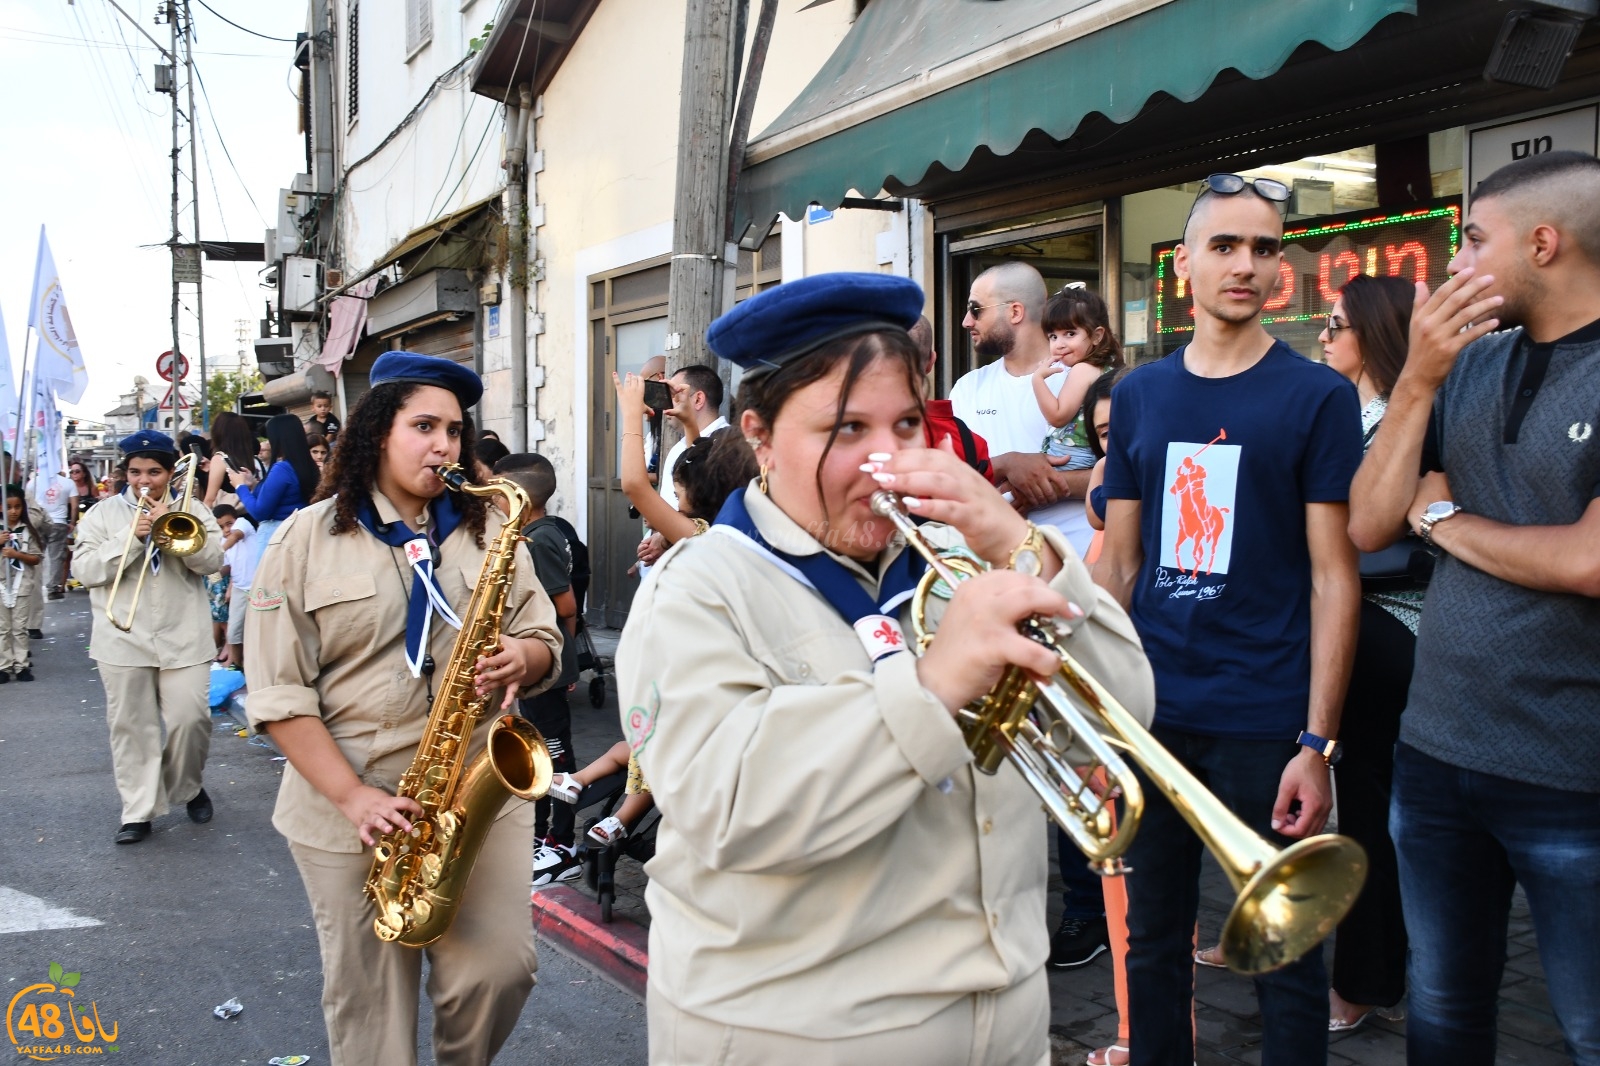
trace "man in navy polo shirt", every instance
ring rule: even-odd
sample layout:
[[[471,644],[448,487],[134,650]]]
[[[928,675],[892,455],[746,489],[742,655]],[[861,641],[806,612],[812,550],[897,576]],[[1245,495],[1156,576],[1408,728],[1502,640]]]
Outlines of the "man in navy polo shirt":
[[[1600,1065],[1600,438],[1600,163],[1584,153],[1550,152],[1508,165],[1478,184],[1450,281],[1430,298],[1420,286],[1406,365],[1352,492],[1352,537],[1368,551],[1393,543],[1409,525],[1440,551],[1420,625],[1414,675],[1396,753],[1391,822],[1411,950],[1407,1061],[1415,1066],[1475,1066],[1495,1061],[1497,1004],[1513,888],[1521,883],[1529,901],[1550,998],[1574,1063]]]
[[[1113,433],[1107,459],[1105,539],[1094,577],[1129,608],[1155,673],[1157,702],[1153,734],[1250,827],[1282,845],[1321,831],[1332,803],[1328,767],[1353,654],[1359,604],[1356,552],[1347,535],[1348,487],[1362,456],[1358,397],[1353,387],[1332,370],[1304,358],[1265,332],[1258,317],[1280,274],[1283,184],[1219,173],[1206,179],[1175,255],[1175,268],[1194,293],[1195,331],[1190,343],[1159,362],[1138,367],[1113,391]],[[1191,939],[1198,907],[1201,843],[1158,789],[1147,785],[1145,817],[1130,849],[1128,986],[1132,1063],[1173,1066],[1193,1061]],[[1311,951],[1293,964],[1255,979],[1264,1024],[1263,1061],[1268,1066],[1306,1066],[1327,1061],[1328,982],[1321,951]]]

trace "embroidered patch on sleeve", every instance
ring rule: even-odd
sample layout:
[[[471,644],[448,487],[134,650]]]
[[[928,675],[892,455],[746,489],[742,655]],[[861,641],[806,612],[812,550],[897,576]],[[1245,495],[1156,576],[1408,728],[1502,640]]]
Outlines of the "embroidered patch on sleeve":
[[[285,598],[283,592],[276,592],[266,589],[253,589],[251,595],[249,603],[252,610],[261,611],[270,611],[278,609],[283,605]]]
[[[654,733],[660,708],[660,700],[658,686],[652,682],[648,707],[636,705],[630,708],[626,720],[626,727],[631,751],[636,756],[645,748]]]

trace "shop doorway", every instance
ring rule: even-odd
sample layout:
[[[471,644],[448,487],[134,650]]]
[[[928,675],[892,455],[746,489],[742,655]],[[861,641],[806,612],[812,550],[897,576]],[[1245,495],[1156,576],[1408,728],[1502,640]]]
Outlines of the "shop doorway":
[[[988,362],[973,351],[970,336],[961,328],[971,284],[984,271],[1008,261],[1023,261],[1036,268],[1044,278],[1047,293],[1053,294],[1065,287],[1084,287],[1107,296],[1103,289],[1106,226],[1098,209],[1093,214],[976,235],[955,237],[948,242],[948,284],[945,316],[948,323],[948,339],[942,351],[949,354],[943,361],[950,380],[939,383],[943,394],[963,374]]]

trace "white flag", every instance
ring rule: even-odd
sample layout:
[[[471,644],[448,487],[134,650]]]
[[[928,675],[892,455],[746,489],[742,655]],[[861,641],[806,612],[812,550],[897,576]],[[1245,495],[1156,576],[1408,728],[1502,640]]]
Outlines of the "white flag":
[[[61,283],[42,225],[32,299],[30,303],[28,325],[36,330],[38,340],[36,377],[52,384],[56,395],[71,404],[81,400],[87,385],[88,375],[67,310]]]
[[[50,383],[40,377],[35,377],[32,421],[37,435],[36,463],[33,469],[41,474],[40,483],[50,476],[65,472],[65,458],[62,452],[63,445],[59,413]]]
[[[21,416],[19,405],[19,394],[16,389],[5,330],[3,315],[0,315],[0,441],[8,451],[16,454],[15,442],[17,433],[17,423]]]

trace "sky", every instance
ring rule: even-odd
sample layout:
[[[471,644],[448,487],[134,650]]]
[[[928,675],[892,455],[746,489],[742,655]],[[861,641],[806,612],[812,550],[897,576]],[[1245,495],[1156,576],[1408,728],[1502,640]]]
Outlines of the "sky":
[[[0,179],[6,210],[0,213],[0,309],[18,385],[40,225],[45,226],[90,382],[81,403],[61,406],[63,413],[100,421],[141,374],[158,386],[155,359],[171,347],[170,213],[171,96],[152,91],[159,52],[108,0],[0,0],[0,138],[10,157]],[[266,40],[237,29],[192,0],[198,78],[200,232],[203,239],[258,242],[275,219],[278,190],[304,169],[304,143],[298,131],[292,43]],[[259,287],[261,264],[208,263],[204,263],[205,342],[210,366],[235,367],[242,347],[253,364],[252,348],[270,291]],[[305,3],[206,0],[216,12],[255,32],[292,41],[307,26]],[[199,370],[193,287],[184,286],[181,346],[191,360],[190,383],[198,387]],[[116,0],[137,24],[165,44],[170,30],[153,22],[158,0]],[[193,239],[186,146],[179,202],[183,237]],[[239,340],[240,320],[249,333]]]

